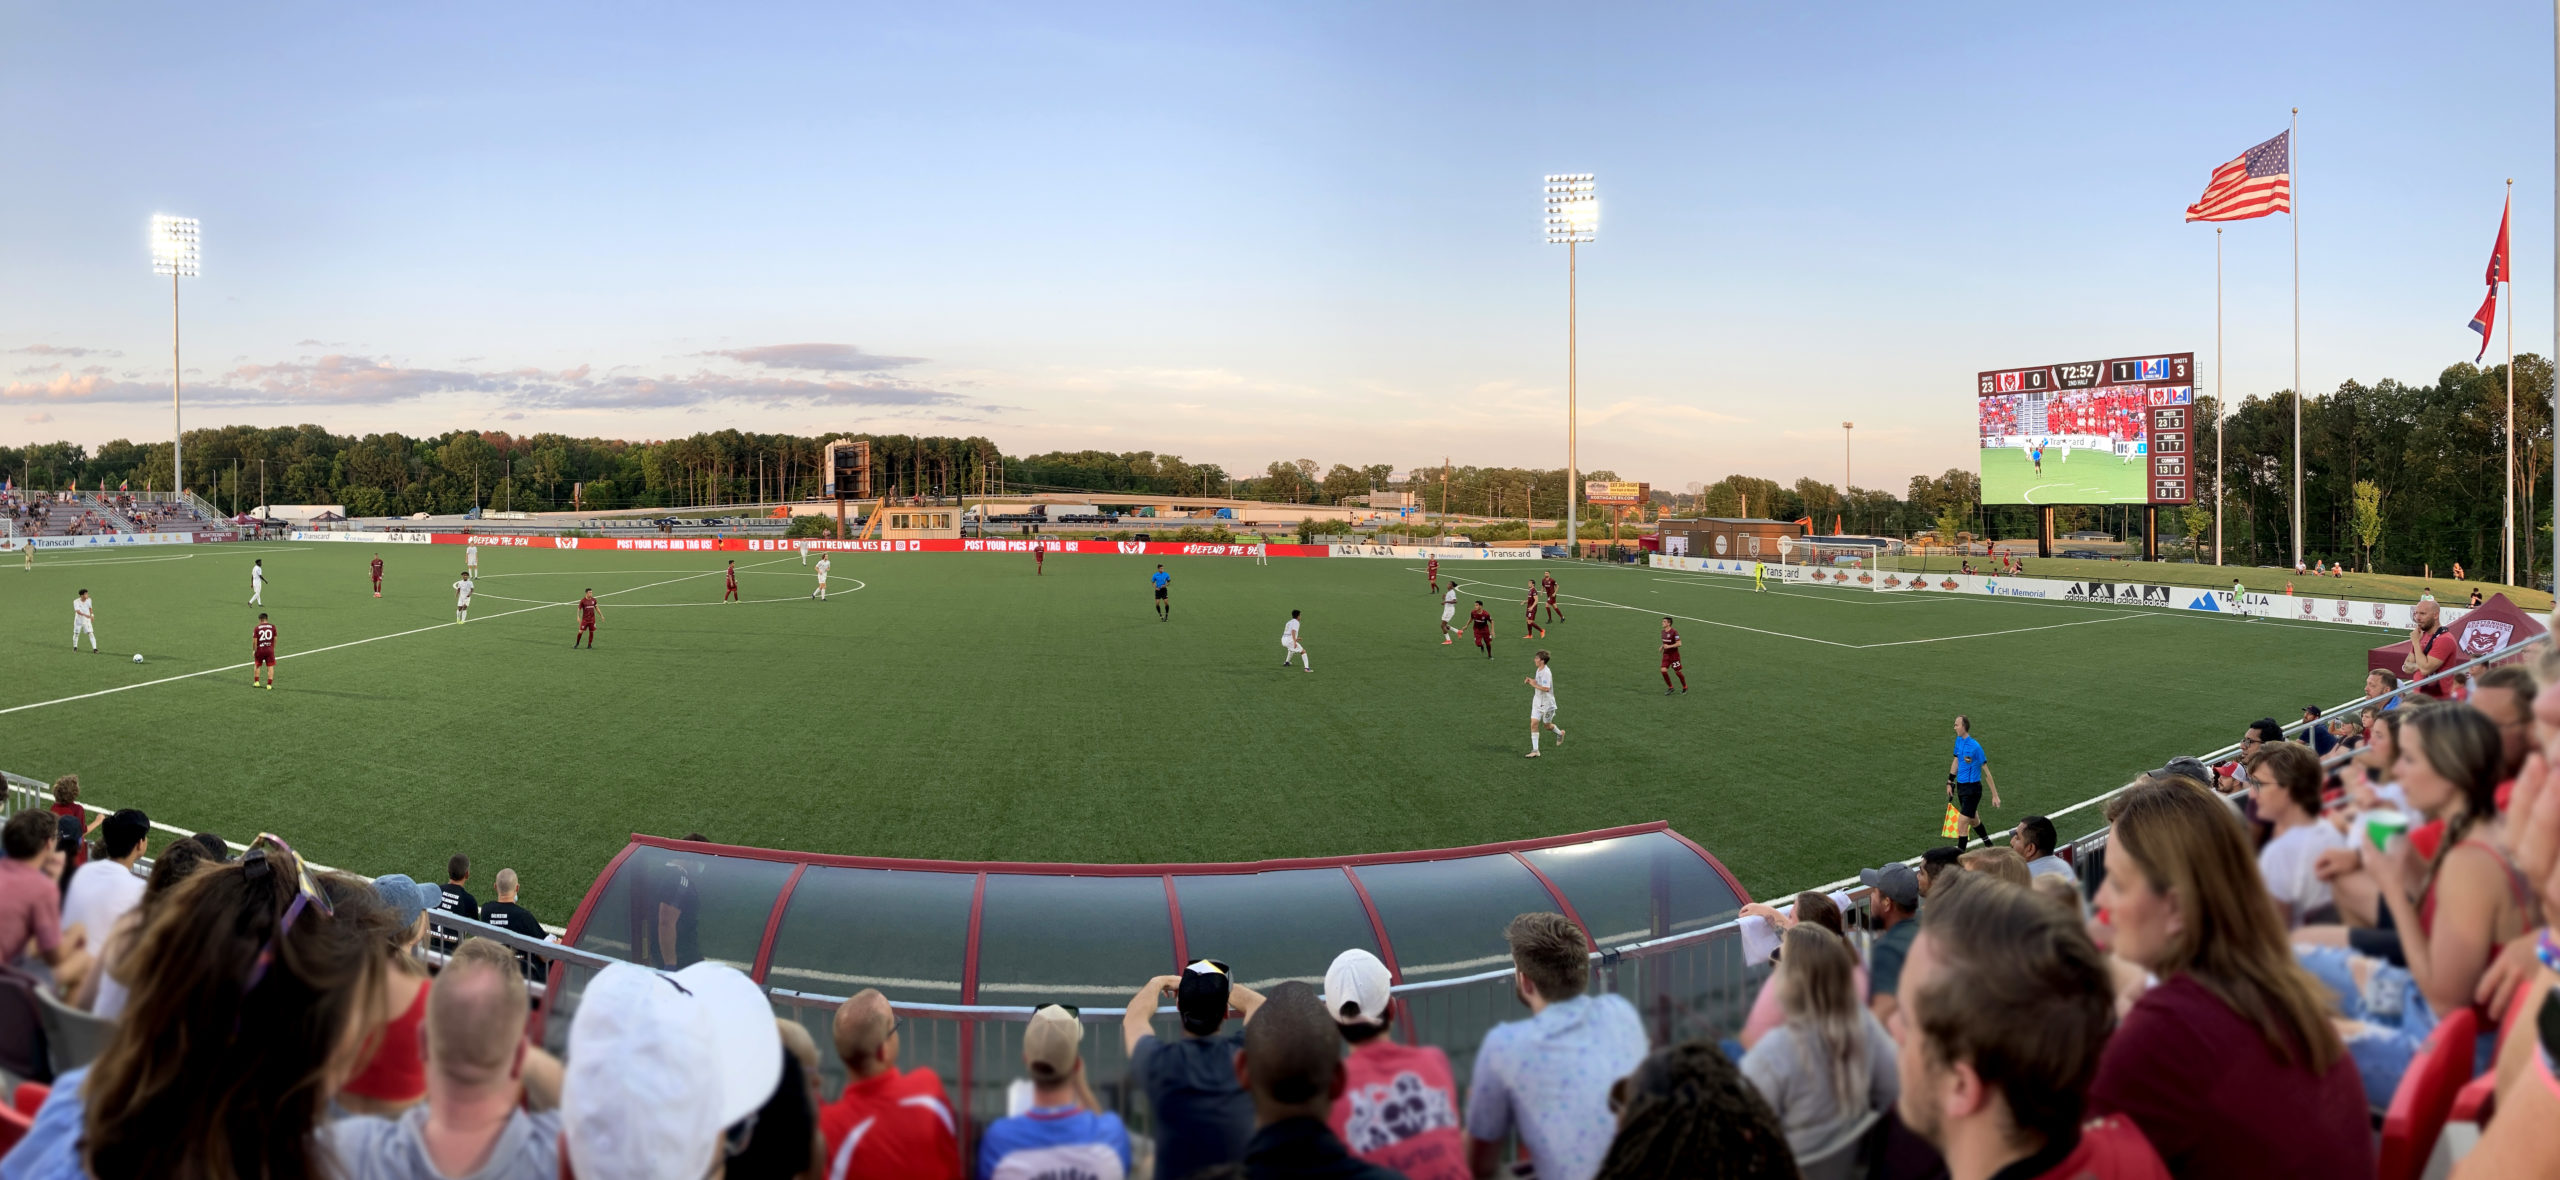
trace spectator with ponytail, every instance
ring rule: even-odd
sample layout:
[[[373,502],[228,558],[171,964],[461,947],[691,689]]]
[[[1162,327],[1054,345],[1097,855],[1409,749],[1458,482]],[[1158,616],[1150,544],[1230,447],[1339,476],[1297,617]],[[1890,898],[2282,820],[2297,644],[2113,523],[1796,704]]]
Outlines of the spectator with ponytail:
[[[2395,775],[2413,805],[2443,825],[2443,838],[2422,862],[2405,839],[2378,853],[2368,841],[2358,850],[2399,935],[2405,968],[2337,946],[2329,930],[2307,931],[2301,959],[2336,995],[2349,1024],[2346,1039],[2373,1107],[2386,1107],[2406,1068],[2444,1013],[2473,1005],[2474,993],[2499,946],[2537,925],[2533,892],[2500,840],[2494,797],[2502,769],[2502,745],[2497,727],[2468,704],[2428,704],[2404,711]]]
[[[1741,1069],[1778,1117],[1794,1152],[1800,1155],[1820,1152],[1867,1114],[1891,1106],[1899,1092],[1892,1037],[1860,1001],[1853,984],[1855,957],[1841,937],[1809,922],[1788,929],[1781,946],[1780,999],[1785,1023],[1768,1033],[1742,1058]]]
[[[131,951],[130,1002],[96,1063],[58,1076],[28,1135],[0,1166],[4,1180],[69,1180],[76,1177],[181,1177],[193,1180],[320,1180],[336,1170],[316,1136],[339,1084],[354,1070],[381,1024],[386,960],[380,949],[395,923],[364,880],[341,874],[313,875],[282,841],[263,835],[240,863],[201,870],[174,888]]]

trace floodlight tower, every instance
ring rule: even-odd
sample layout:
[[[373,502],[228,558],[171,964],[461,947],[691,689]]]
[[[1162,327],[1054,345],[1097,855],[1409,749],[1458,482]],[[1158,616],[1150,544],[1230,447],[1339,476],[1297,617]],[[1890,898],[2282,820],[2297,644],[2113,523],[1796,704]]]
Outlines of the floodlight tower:
[[[1546,242],[1568,245],[1568,467],[1564,510],[1569,554],[1578,552],[1577,497],[1580,491],[1578,464],[1578,244],[1595,241],[1598,210],[1593,174],[1547,174],[1544,185]]]
[[[173,493],[182,494],[184,490],[182,457],[183,421],[182,417],[179,317],[179,279],[199,275],[199,222],[195,219],[164,215],[152,216],[150,230],[154,274],[170,276],[172,284]]]

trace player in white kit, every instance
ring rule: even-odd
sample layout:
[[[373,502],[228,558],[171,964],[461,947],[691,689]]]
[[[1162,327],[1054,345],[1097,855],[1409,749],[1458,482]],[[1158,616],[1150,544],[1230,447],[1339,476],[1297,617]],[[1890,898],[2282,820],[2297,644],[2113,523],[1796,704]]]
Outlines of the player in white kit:
[[[261,559],[254,559],[251,574],[252,593],[248,605],[262,605],[262,595],[265,576]]]
[[[799,552],[800,563],[805,567],[808,563],[808,558],[810,547],[807,541],[800,541],[795,544]]]
[[[1540,757],[1538,746],[1541,727],[1552,730],[1559,739],[1565,735],[1554,723],[1556,709],[1549,652],[1541,650],[1535,653],[1535,669],[1531,676],[1524,678],[1524,682],[1533,687],[1533,698],[1530,716],[1531,749],[1526,756],[1532,758]]]
[[[1257,560],[1257,565],[1267,565],[1267,542],[1258,542],[1254,547],[1254,553]]]
[[[1284,630],[1281,640],[1284,648],[1284,656],[1281,666],[1285,669],[1293,655],[1300,660],[1308,672],[1312,671],[1311,662],[1300,640],[1301,611],[1293,610]]]
[[[822,601],[827,599],[827,581],[832,561],[827,557],[821,556],[815,566],[816,586],[811,597]]]
[[[467,623],[467,614],[474,586],[471,571],[466,570],[453,586],[457,596],[456,610],[457,614],[457,623]]]
[[[475,543],[466,546],[466,576],[475,578],[479,564],[477,555],[478,547]]]
[[[1458,600],[1458,589],[1456,581],[1452,580],[1443,596],[1443,608],[1440,620],[1443,645],[1452,645],[1457,632],[1453,624]]]
[[[79,591],[74,603],[74,624],[72,646],[76,653],[78,640],[83,633],[87,634],[91,641],[93,655],[98,651],[98,640],[94,627],[94,603],[84,587]]]

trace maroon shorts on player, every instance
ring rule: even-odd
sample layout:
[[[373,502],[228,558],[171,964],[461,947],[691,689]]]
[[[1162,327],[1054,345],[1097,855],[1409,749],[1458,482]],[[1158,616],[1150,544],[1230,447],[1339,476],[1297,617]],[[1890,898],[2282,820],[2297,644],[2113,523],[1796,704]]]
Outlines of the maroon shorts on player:
[[[579,621],[579,631],[591,631],[595,629],[596,621],[594,615],[582,615]]]
[[[1663,651],[1661,658],[1661,667],[1665,669],[1680,669],[1682,665],[1679,653],[1677,649]]]
[[[273,667],[276,662],[275,652],[272,648],[256,649],[253,658],[253,665]]]

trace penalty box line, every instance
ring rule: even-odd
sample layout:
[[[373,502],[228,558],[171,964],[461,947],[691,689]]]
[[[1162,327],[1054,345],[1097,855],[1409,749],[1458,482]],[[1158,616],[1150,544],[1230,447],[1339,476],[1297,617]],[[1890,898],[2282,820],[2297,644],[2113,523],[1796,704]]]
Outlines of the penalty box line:
[[[113,687],[51,700],[0,708],[0,716],[233,671],[252,665],[245,661],[133,684]],[[464,625],[458,622],[444,622],[410,630],[369,637],[281,655],[278,661],[317,654]],[[687,580],[721,574],[722,569],[705,572],[610,592],[600,597],[634,592]],[[528,606],[483,617],[490,620],[573,604],[562,602]]]

